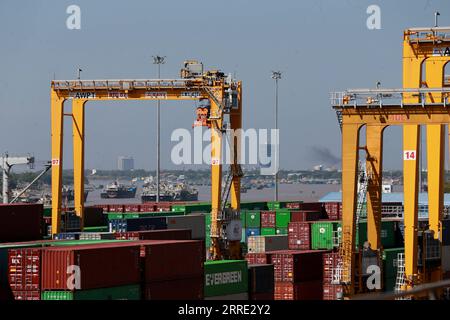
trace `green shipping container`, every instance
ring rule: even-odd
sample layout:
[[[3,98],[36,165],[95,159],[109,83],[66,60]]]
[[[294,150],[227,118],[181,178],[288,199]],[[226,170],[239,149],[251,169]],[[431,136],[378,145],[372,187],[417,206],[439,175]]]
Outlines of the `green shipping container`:
[[[177,205],[172,205],[171,211],[174,212],[183,212],[187,214],[192,213],[206,213],[211,211],[211,204],[207,203],[197,203],[193,204]]]
[[[288,228],[276,228],[276,235],[287,235],[288,233]]]
[[[383,248],[390,248],[395,247],[396,243],[395,238],[395,221],[382,221],[381,226],[381,241]],[[358,231],[356,235],[358,240],[357,243],[359,247],[362,247],[365,241],[367,241],[367,221],[360,221]]]
[[[204,265],[205,278],[204,287],[204,296],[209,297],[227,295],[239,293],[244,293],[248,292],[248,277],[247,260],[221,260],[219,261],[207,261]]]
[[[205,245],[207,249],[210,247],[211,243],[211,238],[210,234],[211,228],[211,215],[210,213],[206,213],[205,216],[205,233],[206,231],[205,238]]]
[[[273,201],[269,201],[271,202],[267,202],[267,206],[269,210],[273,210],[280,209],[281,207],[281,203],[279,202]]]
[[[99,226],[97,227],[87,227],[83,228],[83,231],[86,232],[107,232],[109,231],[109,227],[107,226]]]
[[[43,213],[43,217],[51,217],[52,215],[52,208],[50,207],[44,207]]]
[[[339,222],[316,222],[312,223],[311,232],[311,238],[312,242],[311,247],[313,250],[322,249],[326,249],[330,250],[334,247],[338,246],[338,238],[340,237],[341,225]]]
[[[246,217],[245,218],[246,224],[246,228],[260,228],[260,211],[254,210],[246,210],[245,213]]]
[[[243,211],[240,212],[240,216],[242,227],[243,228],[247,227],[246,226],[246,213]]]
[[[41,292],[41,300],[140,300],[141,298],[140,285],[127,285],[129,286],[124,286],[105,288],[85,290],[73,291],[45,291]]]
[[[276,235],[276,229],[274,228],[261,228],[261,234],[262,236],[271,235]]]
[[[385,291],[393,291],[395,288],[395,284],[397,276],[397,258],[399,253],[404,253],[404,248],[392,248],[390,249],[384,249],[382,254],[383,268],[383,273],[384,287]]]
[[[287,209],[278,209],[280,210],[276,210],[276,227],[279,228],[287,228],[290,221],[290,211]]]
[[[241,210],[266,210],[267,208],[266,202],[243,202],[245,203],[241,203],[240,206]]]
[[[242,228],[242,229],[241,242],[240,240],[241,244],[243,243],[246,243],[246,228]]]

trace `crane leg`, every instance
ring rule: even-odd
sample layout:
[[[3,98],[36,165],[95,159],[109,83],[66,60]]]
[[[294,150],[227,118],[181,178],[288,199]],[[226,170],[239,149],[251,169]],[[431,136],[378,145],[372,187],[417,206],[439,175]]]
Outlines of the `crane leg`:
[[[230,117],[230,126],[233,131],[233,133],[230,138],[234,140],[230,143],[232,150],[232,158],[233,164],[240,164],[241,148],[241,136],[240,132],[242,127],[242,115],[241,111],[242,107],[242,95],[241,86],[239,83],[238,102],[238,109],[231,112]],[[231,187],[231,208],[236,210],[240,212],[240,205],[241,195],[240,191],[241,181],[241,177],[233,175]],[[230,259],[241,259],[242,255],[240,241],[234,241],[229,243]]]
[[[444,171],[445,151],[444,142],[445,126],[441,124],[429,124],[427,127],[427,153],[428,175],[428,192],[429,214],[429,220],[430,230],[434,231],[434,238],[439,240],[440,230],[440,226],[443,214],[444,194],[443,186],[444,182]],[[445,66],[448,61],[448,57],[432,57],[425,60],[426,66],[426,83],[429,88],[439,88],[443,87],[444,72]],[[442,102],[442,93],[438,92],[432,92],[427,97],[427,102],[436,103]]]
[[[62,184],[62,176],[63,154],[63,127],[64,99],[58,97],[56,93],[52,90],[51,95],[51,129],[52,151],[52,235],[56,234],[60,232],[61,216]]]
[[[84,226],[84,158],[85,118],[85,112],[84,108],[85,100],[74,99],[72,103],[73,140],[74,172],[74,194],[75,212],[81,219],[81,230]]]
[[[443,210],[444,192],[443,188],[444,176],[444,135],[445,129],[444,125],[439,124],[435,125],[427,125],[427,152],[428,174],[428,194],[429,216],[429,229],[434,231],[434,239],[440,239],[440,226],[442,218]]]
[[[343,207],[342,226],[343,271],[342,278],[343,282],[350,284],[347,288],[346,294],[350,295],[354,293],[354,285],[352,277],[354,276],[353,270],[355,259],[354,255],[355,247],[355,226],[357,194],[357,173],[358,163],[359,141],[359,131],[362,125],[356,124],[346,124],[344,123],[342,127],[342,203]]]
[[[417,281],[417,247],[418,243],[417,239],[418,217],[418,189],[419,165],[418,156],[420,153],[420,126],[415,124],[403,125],[403,153],[404,204],[404,227],[405,249],[405,275],[407,282],[407,287],[412,287]]]
[[[369,176],[367,191],[367,229],[368,241],[372,250],[377,250],[381,249],[381,241],[380,239],[381,225],[382,185],[382,163],[383,141],[383,131],[386,126],[384,125],[367,125],[366,133],[367,137],[366,139],[367,151],[366,171]]]
[[[219,260],[223,258],[221,238],[221,233],[222,224],[219,219],[219,215],[221,210],[221,199],[222,177],[222,161],[221,157],[222,145],[222,132],[218,129],[222,127],[222,119],[215,121],[216,126],[211,126],[211,207],[211,245],[210,252],[212,260]],[[210,102],[211,106],[211,113],[216,114],[219,108],[215,102],[211,98]]]

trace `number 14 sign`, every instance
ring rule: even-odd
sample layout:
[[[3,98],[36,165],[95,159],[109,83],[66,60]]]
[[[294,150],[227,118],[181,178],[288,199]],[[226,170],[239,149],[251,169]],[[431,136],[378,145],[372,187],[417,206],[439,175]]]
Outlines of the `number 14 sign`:
[[[403,156],[403,160],[416,160],[416,150],[404,150]]]

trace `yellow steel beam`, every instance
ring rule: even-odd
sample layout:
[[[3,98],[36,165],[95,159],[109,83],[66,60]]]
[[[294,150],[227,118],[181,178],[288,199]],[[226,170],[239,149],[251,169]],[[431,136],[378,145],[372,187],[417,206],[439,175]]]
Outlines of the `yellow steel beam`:
[[[381,224],[382,176],[382,164],[383,142],[383,132],[386,126],[382,125],[368,125],[366,128],[366,143],[367,151],[366,170],[369,177],[367,191],[367,229],[368,241],[370,244],[372,250],[376,250],[381,249],[381,239],[380,241]]]
[[[203,88],[153,88],[148,90],[142,89],[125,90],[125,89],[118,90],[96,89],[65,90],[54,89],[54,90],[58,96],[68,99],[75,99],[95,101],[100,101],[109,100],[113,101],[130,100],[185,100],[189,101],[210,98]]]
[[[239,82],[238,89],[238,110],[233,110],[230,116],[230,127],[234,130],[235,134],[237,130],[242,128],[242,97],[241,82]],[[240,210],[240,177],[235,176],[232,181],[231,192],[231,206],[233,209]],[[240,162],[241,150],[241,136],[242,135],[238,134],[233,136],[234,142],[230,144],[234,147],[236,152],[233,151],[232,154],[234,158],[233,160],[236,164]]]
[[[211,132],[211,207],[212,205],[211,214],[211,259],[218,260],[222,259],[222,252],[220,246],[219,239],[221,231],[221,224],[218,218],[218,216],[221,210],[221,199],[222,177],[222,124],[223,120],[222,118],[212,121]],[[215,103],[213,99],[210,99],[210,110],[211,114],[219,114],[219,106]],[[223,92],[216,92],[216,96],[220,102],[222,100]]]
[[[353,294],[354,288],[354,284],[352,280],[354,274],[352,269],[354,265],[355,235],[355,225],[357,193],[357,171],[358,163],[359,141],[359,135],[360,125],[350,124],[343,124],[342,129],[342,191],[343,195],[342,202],[343,209],[342,224],[343,274],[343,281],[350,284],[349,290],[348,294]]]
[[[230,140],[230,146],[234,149],[231,153],[233,158],[231,160],[233,164],[240,165],[241,149],[241,137],[240,130],[242,127],[242,98],[241,81],[238,84],[238,109],[233,109],[230,115],[230,128],[234,131],[230,138],[234,140],[232,143]],[[230,193],[231,193],[231,208],[236,210],[240,212],[240,208],[241,196],[240,192],[241,178],[238,176],[233,176],[232,181]],[[240,241],[233,241],[229,243],[229,251],[231,259],[242,259],[242,254],[240,248]],[[235,133],[239,130],[238,134]]]
[[[51,162],[52,160],[52,235],[56,234],[60,232],[61,205],[62,191],[62,171],[63,149],[63,128],[64,98],[59,98],[53,90],[51,92],[51,129],[52,151],[51,150],[52,157]]]
[[[404,202],[404,228],[405,250],[405,276],[410,285],[417,283],[417,246],[418,196],[418,191],[419,163],[418,156],[420,153],[420,125],[405,124],[403,127],[403,158]]]
[[[447,124],[450,120],[450,108],[440,107],[432,107],[428,108],[416,107],[401,108],[401,106],[393,108],[384,108],[380,110],[376,109],[358,109],[348,108],[342,110],[343,119],[343,123],[350,124],[361,124],[359,125],[370,124],[399,125],[408,124]]]
[[[81,228],[83,228],[84,218],[84,175],[85,135],[85,114],[84,105],[86,101],[77,99],[72,101],[72,115],[73,137],[73,146],[74,168],[74,201],[76,214],[81,217]]]
[[[444,133],[445,129],[444,125],[437,124],[439,125],[427,125],[427,151],[428,173],[428,195],[429,229],[434,231],[434,239],[440,239],[440,225],[443,215],[444,191],[443,184],[444,186],[444,159],[445,155],[444,150],[444,140],[445,142]]]
[[[444,184],[444,171],[445,151],[444,142],[445,126],[442,124],[435,124],[431,125],[427,125],[427,152],[428,174],[428,193],[429,215],[429,229],[433,231],[435,239],[440,239],[440,227],[443,216],[444,194],[443,186]],[[450,57],[431,57],[426,60],[426,83],[429,88],[439,88],[444,86],[444,69],[450,58]],[[443,97],[441,93],[434,93],[427,96],[428,101],[437,103],[442,102]]]

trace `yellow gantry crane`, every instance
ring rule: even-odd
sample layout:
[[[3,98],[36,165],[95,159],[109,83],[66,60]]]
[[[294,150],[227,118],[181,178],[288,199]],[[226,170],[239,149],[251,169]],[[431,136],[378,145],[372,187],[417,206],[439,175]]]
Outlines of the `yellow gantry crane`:
[[[226,131],[225,120],[229,122],[228,128],[236,130],[242,127],[242,83],[217,70],[203,71],[203,65],[197,61],[189,60],[184,63],[180,79],[106,80],[55,80],[51,82],[51,122],[52,162],[52,234],[60,233],[61,221],[62,179],[63,161],[63,119],[65,115],[72,118],[73,131],[74,177],[74,192],[75,212],[81,219],[81,227],[83,227],[84,205],[85,117],[85,106],[88,101],[163,100],[189,100],[194,101],[205,100],[209,101],[207,116],[204,124],[211,128],[211,202],[212,206],[211,219],[211,246],[210,251],[212,259],[221,259],[226,258],[237,259],[241,257],[240,244],[240,239],[230,236],[230,229],[236,230],[236,224],[239,219],[240,203],[240,174],[232,174],[229,190],[222,191],[222,141]],[[221,201],[223,192],[231,193],[231,209],[224,210]],[[67,99],[72,101],[72,112],[67,114],[64,110],[64,103]],[[236,172],[236,167],[240,167],[237,160],[239,155],[235,152],[232,161],[232,171]],[[240,146],[240,134],[233,137],[235,144]]]
[[[441,241],[441,230],[443,213],[444,151],[444,137],[445,127],[450,121],[450,89],[445,78],[445,66],[450,60],[450,27],[437,27],[433,28],[411,28],[404,31],[403,46],[403,89],[357,89],[332,93],[332,106],[336,110],[342,130],[342,203],[343,207],[342,236],[343,272],[342,278],[347,296],[355,294],[355,223],[357,200],[358,154],[360,129],[364,126],[366,131],[366,166],[369,179],[367,189],[367,227],[368,241],[372,250],[383,250],[380,239],[381,217],[383,134],[386,127],[397,125],[403,126],[403,165],[405,264],[406,290],[420,283],[439,280],[443,276],[439,267],[428,270],[426,274],[418,268],[418,200],[420,137],[420,125],[426,126],[427,141],[429,228],[433,233],[434,238]]]

